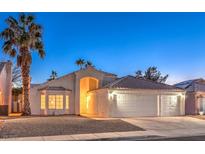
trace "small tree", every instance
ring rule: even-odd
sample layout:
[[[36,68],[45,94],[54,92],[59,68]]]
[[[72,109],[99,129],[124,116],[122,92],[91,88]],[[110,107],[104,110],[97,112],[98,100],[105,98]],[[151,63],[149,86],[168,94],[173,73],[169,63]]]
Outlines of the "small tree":
[[[143,79],[144,78],[141,70],[138,70],[136,73],[136,78]]]
[[[48,80],[48,81],[55,80],[57,77],[57,72],[53,70],[52,71],[50,77]]]
[[[22,87],[22,82],[21,73],[21,69],[18,67],[14,65],[12,68],[12,86],[15,87]]]
[[[142,78],[148,80],[149,80],[160,83],[165,83],[169,75],[168,74],[164,76],[162,76],[160,71],[156,69],[158,68],[156,67],[149,67],[144,73],[144,75],[141,70],[138,70],[136,73],[136,78]]]
[[[22,94],[22,87],[15,87],[13,88],[12,89],[12,95],[17,96],[21,94]]]

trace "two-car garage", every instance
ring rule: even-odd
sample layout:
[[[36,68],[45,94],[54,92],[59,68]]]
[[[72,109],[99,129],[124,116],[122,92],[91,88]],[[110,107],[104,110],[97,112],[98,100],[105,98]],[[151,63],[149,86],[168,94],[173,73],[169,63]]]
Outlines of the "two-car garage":
[[[128,77],[123,80],[121,80],[121,84],[118,83],[117,87],[113,86],[105,89],[101,89],[89,92],[89,96],[93,103],[95,107],[95,114],[105,117],[136,117],[159,116],[178,116],[186,114],[184,110],[185,108],[185,92],[182,90],[168,85],[150,82],[142,80],[137,80],[132,77]],[[152,83],[152,88],[148,87]],[[133,85],[137,83],[135,82],[139,83],[137,85]],[[98,99],[102,97],[104,99]]]
[[[133,117],[154,116],[175,116],[184,115],[184,111],[183,108],[184,106],[183,95],[181,95],[173,93],[172,94],[161,92],[161,94],[157,94],[156,92],[144,91],[145,92],[139,91],[126,91],[126,92],[117,90],[111,95],[114,95],[109,98],[110,100],[109,104],[112,104],[112,107],[110,109],[111,113],[110,114],[111,117]]]

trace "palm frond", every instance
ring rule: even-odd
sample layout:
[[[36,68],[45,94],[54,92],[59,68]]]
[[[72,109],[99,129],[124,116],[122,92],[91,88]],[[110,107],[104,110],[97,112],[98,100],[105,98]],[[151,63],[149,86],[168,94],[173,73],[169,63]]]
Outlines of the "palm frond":
[[[15,48],[12,48],[11,52],[10,50],[10,55],[11,57],[15,57],[17,54],[17,52]]]
[[[13,47],[13,43],[11,41],[8,41],[4,42],[4,44],[2,48],[3,48],[3,52],[6,54],[7,54],[12,57],[15,57],[17,53],[16,49],[14,48]]]
[[[42,57],[42,60],[45,56],[45,51],[43,49],[39,49],[41,50],[38,50],[38,53],[41,59]]]
[[[30,25],[34,20],[36,18],[32,15],[28,15],[26,19],[26,25]]]
[[[11,16],[10,16],[6,19],[6,23],[10,26],[8,27],[14,27],[18,26],[18,21],[16,19]]]
[[[32,24],[28,27],[30,33],[34,33],[37,32],[41,33],[42,31],[42,27],[39,25],[34,23],[30,23]]]
[[[7,54],[9,50],[12,50],[12,46],[13,46],[12,42],[9,40],[10,41],[5,41],[2,47],[3,51],[3,52]]]
[[[19,16],[19,22],[23,25],[24,25],[26,21],[26,17],[25,13],[21,13]]]
[[[0,37],[4,40],[6,40],[6,41],[12,38],[14,38],[15,35],[13,30],[10,28],[6,28],[5,30],[0,33]]]

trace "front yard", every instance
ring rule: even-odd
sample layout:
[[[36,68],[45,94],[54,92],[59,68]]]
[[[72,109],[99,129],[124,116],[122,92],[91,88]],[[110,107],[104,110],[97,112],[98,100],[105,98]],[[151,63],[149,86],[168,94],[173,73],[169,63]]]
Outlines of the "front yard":
[[[14,119],[5,119],[4,121],[0,121],[0,138],[7,138],[22,137],[41,136],[62,135],[82,134],[93,133],[117,132],[132,131],[141,131],[145,130],[141,128],[128,123],[123,121],[119,119],[109,120],[96,120],[82,117],[74,116],[58,116],[56,117],[30,117],[26,118],[22,117]]]

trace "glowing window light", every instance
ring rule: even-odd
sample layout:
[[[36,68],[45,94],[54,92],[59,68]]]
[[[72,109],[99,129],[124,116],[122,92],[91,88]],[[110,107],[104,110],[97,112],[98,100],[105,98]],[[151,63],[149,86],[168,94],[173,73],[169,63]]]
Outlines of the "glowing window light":
[[[56,95],[56,109],[63,109],[63,95]]]
[[[41,108],[43,111],[46,107],[46,98],[44,94],[42,94],[41,97]]]
[[[51,109],[55,109],[55,95],[49,95],[48,108]]]
[[[68,111],[69,107],[69,96],[67,94],[66,99],[66,108]]]

